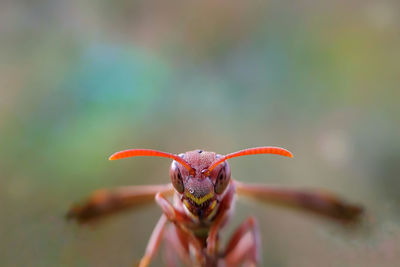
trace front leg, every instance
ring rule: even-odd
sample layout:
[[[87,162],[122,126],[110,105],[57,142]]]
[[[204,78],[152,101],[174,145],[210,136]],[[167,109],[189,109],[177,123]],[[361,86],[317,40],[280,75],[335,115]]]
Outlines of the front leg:
[[[165,260],[166,264],[165,265],[169,267],[173,267],[180,266],[177,261],[178,259],[182,262],[184,266],[191,266],[190,252],[190,248],[188,246],[184,246],[188,243],[184,241],[179,238],[180,230],[174,225],[166,229],[165,236],[165,245],[164,247],[165,251],[164,256],[165,254]]]
[[[168,220],[174,223],[177,228],[182,232],[188,242],[193,246],[197,262],[202,263],[204,262],[204,258],[202,252],[202,246],[199,240],[195,236],[191,230],[187,228],[186,224],[187,225],[191,223],[191,218],[184,213],[176,209],[165,197],[162,193],[158,193],[155,198],[158,205],[160,206]]]
[[[210,229],[208,238],[207,239],[207,252],[209,256],[215,256],[217,252],[218,248],[218,234],[220,230],[228,219],[230,215],[233,202],[234,202],[235,188],[235,184],[231,182],[224,197],[221,202],[218,212]]]
[[[220,215],[215,220],[210,229],[208,238],[207,239],[207,254],[210,256],[215,256],[217,252],[218,248],[218,234],[221,228],[227,217],[226,215],[226,211],[224,211],[220,213]]]
[[[163,212],[166,216],[168,220],[176,224],[182,225],[183,222],[187,222],[186,223],[190,222],[190,218],[184,213],[176,209],[166,198],[162,193],[157,193],[155,197],[156,202],[161,208]]]
[[[165,229],[167,222],[167,217],[163,214],[159,220],[156,226],[153,231],[148,243],[145,254],[142,258],[139,264],[139,267],[147,267],[149,264],[151,260],[155,255],[158,249],[162,239]]]
[[[224,258],[226,266],[237,266],[245,262],[250,266],[257,266],[260,261],[260,237],[258,225],[256,219],[253,217],[248,217],[239,227],[232,236],[227,246],[224,254]]]

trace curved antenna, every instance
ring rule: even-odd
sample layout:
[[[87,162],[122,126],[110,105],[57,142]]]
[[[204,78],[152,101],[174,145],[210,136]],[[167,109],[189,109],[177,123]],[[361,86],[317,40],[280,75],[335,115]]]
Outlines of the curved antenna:
[[[109,157],[109,160],[115,160],[129,157],[140,156],[152,156],[170,158],[180,163],[188,170],[191,175],[194,175],[195,170],[183,159],[177,155],[165,152],[149,149],[130,149],[121,151],[115,153]]]
[[[250,148],[231,153],[224,156],[212,164],[206,171],[205,175],[209,175],[212,170],[221,163],[231,158],[243,156],[247,155],[260,154],[275,154],[289,157],[293,158],[293,154],[289,151],[283,148],[277,147],[268,146],[266,147],[260,147]]]

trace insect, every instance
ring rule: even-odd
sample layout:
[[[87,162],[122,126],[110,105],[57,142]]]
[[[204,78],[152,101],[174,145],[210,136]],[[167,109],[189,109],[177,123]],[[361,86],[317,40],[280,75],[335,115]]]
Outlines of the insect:
[[[335,195],[325,192],[312,190],[306,191],[282,187],[254,184],[247,184],[234,180],[231,176],[230,167],[227,160],[236,157],[257,154],[274,154],[289,157],[293,157],[292,153],[285,149],[277,147],[257,147],[242,150],[226,155],[222,155],[201,150],[195,150],[177,155],[150,149],[133,149],[121,151],[112,155],[109,159],[113,160],[137,156],[143,156],[164,157],[173,159],[169,172],[171,183],[163,185],[135,186],[122,187],[111,190],[104,189],[96,191],[83,203],[73,206],[68,213],[66,217],[75,219],[79,222],[84,223],[111,213],[137,205],[155,200],[163,212],[151,235],[144,255],[139,264],[140,267],[148,266],[158,250],[160,244],[164,239],[167,244],[166,262],[167,266],[174,266],[178,260],[189,266],[257,266],[260,262],[260,239],[257,221],[253,216],[249,217],[236,229],[224,249],[220,247],[219,236],[220,229],[227,223],[234,210],[235,195],[241,195],[251,197],[265,202],[278,204],[307,211],[343,222],[355,222],[360,216],[363,210],[360,206],[347,203]],[[168,199],[171,195],[173,199],[172,204]]]

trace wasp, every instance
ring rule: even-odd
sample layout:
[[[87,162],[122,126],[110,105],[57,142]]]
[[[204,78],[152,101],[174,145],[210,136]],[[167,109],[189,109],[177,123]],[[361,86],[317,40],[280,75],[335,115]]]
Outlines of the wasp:
[[[72,207],[66,217],[75,219],[82,224],[111,213],[155,200],[162,210],[162,214],[155,227],[148,242],[144,255],[140,261],[139,266],[144,267],[149,265],[163,240],[167,243],[166,266],[174,266],[179,261],[188,266],[210,267],[231,266],[258,266],[260,262],[260,237],[257,219],[251,215],[236,229],[224,248],[220,248],[220,231],[227,223],[233,214],[236,195],[247,196],[264,202],[278,204],[307,211],[343,222],[355,222],[362,213],[362,209],[359,205],[350,204],[333,194],[318,190],[300,190],[284,187],[256,184],[246,184],[233,179],[227,160],[236,157],[257,154],[274,154],[293,158],[291,151],[278,147],[266,146],[245,149],[225,155],[201,150],[188,151],[177,155],[150,149],[131,149],[117,152],[108,159],[113,160],[137,156],[169,157],[172,161],[169,172],[171,183],[163,185],[134,186],[97,190],[85,201]]]

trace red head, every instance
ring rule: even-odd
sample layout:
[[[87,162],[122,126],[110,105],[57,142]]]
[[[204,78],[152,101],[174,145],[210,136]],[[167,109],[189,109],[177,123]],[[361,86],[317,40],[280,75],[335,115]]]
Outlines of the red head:
[[[215,153],[201,150],[195,150],[177,155],[159,151],[146,149],[137,149],[127,150],[115,153],[109,158],[111,160],[135,156],[157,156],[170,158],[174,159],[170,168],[170,175],[171,181],[184,206],[191,215],[201,220],[206,219],[210,219],[216,212],[218,208],[218,204],[222,198],[229,184],[231,176],[230,168],[227,159],[246,155],[259,154],[276,154],[284,156],[292,157],[291,153],[283,148],[275,147],[258,147],[243,150],[223,156]]]

